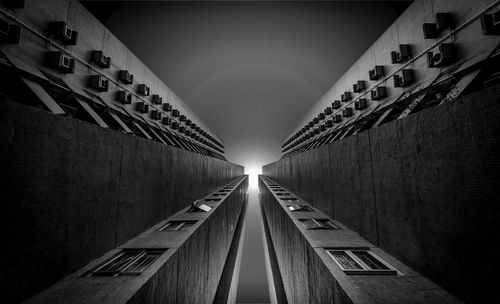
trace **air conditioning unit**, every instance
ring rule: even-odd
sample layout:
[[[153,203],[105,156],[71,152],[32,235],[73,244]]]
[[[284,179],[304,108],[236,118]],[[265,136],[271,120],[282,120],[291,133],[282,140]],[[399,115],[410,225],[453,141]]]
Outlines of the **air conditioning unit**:
[[[0,43],[3,44],[18,44],[20,40],[20,35],[21,29],[19,25],[9,24],[9,23],[5,21],[0,19]]]
[[[395,74],[393,77],[394,83],[394,87],[404,87],[409,85],[413,83],[414,81],[414,74],[412,69],[403,69],[400,74]]]
[[[193,122],[191,126],[191,128],[196,130],[197,126],[196,123]]]
[[[318,124],[319,122],[319,120],[316,116],[314,119],[313,117],[313,122],[314,124]]]
[[[172,112],[172,116],[177,117],[181,116],[180,115],[180,114],[179,110],[175,109],[173,109]]]
[[[481,24],[484,36],[485,35],[500,35],[500,10],[497,11],[491,14],[484,14],[481,18]]]
[[[186,121],[186,116],[184,115],[180,115],[179,117],[179,121],[182,122]]]
[[[101,92],[105,92],[109,90],[108,89],[109,81],[102,76],[100,75],[91,75],[89,78],[89,86],[94,89]]]
[[[67,45],[76,45],[78,40],[78,32],[75,31],[70,28],[65,22],[61,21],[56,21],[58,22],[52,22],[50,25],[50,32],[53,36],[64,44]]]
[[[333,127],[333,119],[329,119],[331,120],[327,120],[325,123],[325,125],[328,129],[329,128]]]
[[[132,100],[132,94],[124,90],[119,90],[118,92],[117,90],[116,100],[124,104],[131,104]]]
[[[163,110],[169,112],[167,111],[172,111],[172,105],[168,103],[164,103],[166,104],[163,104]]]
[[[353,109],[350,107],[344,107],[346,108],[342,109],[342,116],[345,117],[351,117],[353,114]]]
[[[332,108],[334,109],[338,109],[341,107],[341,103],[340,100],[334,100],[332,104]]]
[[[363,80],[359,80],[359,81],[356,82],[358,83],[353,84],[353,90],[356,94],[357,93],[364,91],[366,87],[365,86],[365,82]]]
[[[351,92],[345,91],[347,92],[344,92],[341,96],[341,100],[342,102],[346,102],[352,99],[352,97]]]
[[[145,96],[149,96],[150,94],[150,89],[147,85],[143,84],[139,84],[138,87],[138,94]]]
[[[327,107],[326,109],[325,107],[324,114],[327,115],[331,115],[333,112],[331,107]]]
[[[185,132],[186,135],[189,136],[191,135],[191,131],[188,129],[186,129]]]
[[[325,118],[325,114],[323,113],[319,113],[318,116],[319,121],[320,120],[324,120]]]
[[[431,51],[427,53],[428,67],[442,67],[448,65],[452,63],[458,59],[456,47],[453,43],[443,43],[438,46],[438,48]]]
[[[144,102],[137,102],[136,105],[136,111],[137,111],[141,113],[147,113],[149,110],[149,105]]]
[[[165,125],[170,125],[171,123],[171,119],[168,117],[163,117],[162,120],[162,124]]]
[[[191,126],[192,122],[190,119],[187,119],[185,123],[187,126]]]
[[[162,116],[161,117],[161,112],[158,110],[152,110],[150,114],[150,117],[154,120],[160,120]]]
[[[103,51],[93,51],[91,56],[91,60],[92,62],[97,64],[99,67],[104,68],[110,68],[111,64],[111,58],[106,56],[104,56]]]
[[[185,127],[181,125],[179,127],[179,131],[180,133],[184,133],[185,131]]]
[[[75,68],[75,59],[69,56],[65,53],[61,51],[50,51],[47,53],[46,62],[47,66],[57,69],[59,72],[64,73],[73,73]]]
[[[194,139],[196,138],[196,134],[195,133],[191,133],[190,136],[193,140]]]
[[[121,70],[119,71],[118,80],[125,84],[132,84],[133,82],[133,75],[128,72],[128,70]]]
[[[152,96],[152,102],[155,104],[162,104],[162,97],[161,97],[157,94],[153,95]]]
[[[356,101],[355,102],[355,110],[362,110],[367,108],[367,99],[365,98],[361,98]]]
[[[25,7],[25,0],[2,0],[1,2],[7,7],[11,9],[21,9]]]
[[[325,125],[321,125],[320,127],[320,131],[322,132],[326,131],[326,126]]]
[[[320,132],[319,128],[315,128],[314,131],[314,135],[318,135]]]
[[[175,130],[179,128],[179,123],[175,121],[174,120],[171,124],[171,128]]]
[[[386,89],[384,86],[379,86],[372,90],[371,93],[371,99],[374,100],[380,100],[386,97],[387,96]]]
[[[400,44],[399,47],[399,51],[392,51],[391,54],[391,60],[393,64],[400,63],[407,61],[411,58],[411,49],[410,45],[406,44]]]
[[[336,123],[340,123],[342,120],[342,118],[340,114],[335,114],[332,118],[333,122]]]
[[[309,128],[312,128],[314,125],[314,121],[310,121],[308,124]]]
[[[423,30],[424,38],[427,39],[434,39],[438,37],[443,30],[447,28],[451,28],[453,25],[453,17],[451,13],[437,13],[435,16],[436,23],[424,23],[423,26]]]
[[[384,75],[384,67],[382,66],[375,66],[374,69],[370,70],[369,71],[369,79],[373,81],[373,80],[377,80],[383,77]]]

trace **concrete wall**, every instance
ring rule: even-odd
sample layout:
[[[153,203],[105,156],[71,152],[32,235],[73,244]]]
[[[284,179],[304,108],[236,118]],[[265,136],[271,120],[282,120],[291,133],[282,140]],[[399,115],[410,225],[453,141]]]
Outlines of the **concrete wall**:
[[[55,115],[18,104],[1,102],[0,109],[0,195],[3,207],[0,236],[7,249],[3,252],[1,286],[4,302],[17,302],[45,288],[109,250],[116,247],[216,188],[243,174],[243,167],[212,158],[96,126],[85,122]]]
[[[383,65],[385,70],[385,75],[395,72],[403,66],[403,64],[392,64],[391,59],[391,51],[397,51],[399,44],[410,44],[412,51],[412,59],[432,46],[438,39],[424,39],[422,24],[435,22],[434,14],[448,12],[453,15],[455,29],[483,10],[494,1],[488,0],[415,0],[399,17],[332,86],[303,117],[298,123],[285,140],[293,135],[326,108],[331,106],[333,100],[340,100],[340,96],[346,91],[352,92],[353,102],[342,103],[342,108],[349,105],[354,109],[354,99],[361,98],[368,98],[368,108],[361,111],[354,111],[353,117],[344,119],[356,120],[358,116],[373,110],[377,107],[383,107],[393,102],[410,88],[418,87],[422,88],[427,86],[441,73],[446,73],[452,67],[457,67],[452,71],[455,73],[482,60],[495,49],[500,41],[499,36],[489,36],[483,35],[479,19],[455,34],[453,41],[446,38],[445,43],[455,42],[458,50],[459,60],[455,63],[442,68],[428,68],[426,56],[420,57],[406,67],[414,70],[415,76],[415,83],[409,87],[403,88],[395,88],[392,79],[384,81],[381,85],[386,87],[388,97],[379,101],[371,100],[369,90],[359,93],[354,93],[352,85],[359,80],[364,80],[368,89],[376,85],[381,80],[369,81],[368,72],[376,65]],[[440,38],[449,33],[446,29],[439,37]],[[340,110],[333,110],[333,114],[341,114]],[[353,22],[363,22],[363,20],[353,20]]]
[[[36,31],[48,39],[51,35],[49,28],[52,21],[64,21],[74,30],[78,32],[78,41],[76,46],[62,46],[76,58],[89,65],[91,68],[77,61],[74,73],[65,74],[47,66],[44,62],[47,52],[59,50],[56,46],[52,45],[26,28],[22,27],[20,43],[16,44],[0,45],[0,50],[14,66],[32,75],[37,79],[47,80],[45,73],[61,79],[65,83],[76,93],[89,98],[90,96],[86,91],[98,96],[112,109],[118,112],[124,112],[123,108],[147,121],[154,123],[149,114],[135,111],[135,103],[141,101],[149,104],[150,111],[155,109],[160,111],[163,116],[171,116],[171,112],[164,111],[161,105],[152,104],[151,96],[142,96],[137,93],[138,84],[146,84],[151,90],[151,95],[158,94],[163,98],[163,102],[170,104],[208,133],[222,143],[224,142],[204,124],[191,109],[136,56],[103,25],[77,0],[26,0],[24,9],[10,9],[0,3],[0,8],[17,19],[32,30]],[[88,87],[88,77],[98,72],[110,80],[108,91],[103,93]],[[91,62],[91,53],[96,50],[103,51],[104,55],[111,57],[111,67],[107,69],[99,68],[96,64]],[[132,103],[127,105],[116,102],[116,94],[117,90],[127,90],[133,94]],[[133,84],[128,85],[118,82],[118,74],[120,70],[128,70],[134,77]],[[0,18],[12,24],[15,22],[0,13]],[[169,130],[182,137],[184,135],[174,130]],[[54,43],[61,45],[58,40],[51,38]],[[154,33],[144,33],[149,35]]]
[[[275,179],[329,215],[338,220],[467,302],[472,303],[486,303],[493,297],[495,277],[499,270],[498,251],[491,241],[498,239],[499,215],[500,179],[498,173],[500,169],[500,87],[494,87],[478,93],[464,97],[449,105],[438,106],[433,108],[295,156],[283,158],[263,168],[263,173]]]
[[[92,276],[88,275],[96,266],[100,265],[114,255],[119,250],[114,250],[97,259],[24,303],[62,303],[81,304],[106,303],[180,303],[213,303],[217,284],[220,280],[224,261],[229,254],[230,243],[235,238],[240,238],[231,227],[236,226],[246,199],[244,192],[248,185],[248,181],[245,177],[237,179],[231,187],[232,191],[226,194],[217,202],[205,202],[213,208],[209,213],[186,213],[188,208],[183,209],[168,219],[149,229],[120,247],[126,249],[140,248],[159,249],[167,249],[160,258],[139,275],[133,276],[120,276],[112,277]],[[186,230],[174,231],[157,231],[157,229],[171,220],[196,220],[195,225]],[[239,216],[226,216],[229,211],[233,212]]]
[[[261,194],[261,202],[267,223],[269,227],[269,234],[274,248],[288,303],[319,303],[343,303],[363,304],[380,303],[390,304],[411,303],[441,304],[446,303],[462,303],[438,286],[414,271],[376,246],[361,237],[338,221],[333,222],[340,229],[334,230],[316,229],[308,230],[300,223],[300,219],[329,219],[326,215],[312,207],[312,212],[291,212],[287,207],[287,202],[282,200],[277,189],[271,189],[268,185],[275,183],[265,179],[260,179],[259,187]],[[372,274],[356,275],[345,274],[326,251],[333,248],[361,248],[368,249],[373,252],[387,263],[397,270],[397,274],[391,275],[376,275]],[[300,200],[301,205],[309,205],[305,201],[289,192],[285,197],[292,197]]]

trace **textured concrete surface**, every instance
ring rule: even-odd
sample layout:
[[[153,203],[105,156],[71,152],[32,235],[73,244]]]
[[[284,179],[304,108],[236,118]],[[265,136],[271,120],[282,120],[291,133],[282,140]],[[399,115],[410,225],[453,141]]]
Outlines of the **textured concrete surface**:
[[[25,303],[58,303],[62,304],[125,303],[213,303],[218,283],[222,276],[222,271],[233,237],[236,244],[239,237],[234,230],[228,229],[215,230],[213,218],[224,216],[228,208],[236,209],[237,214],[241,214],[246,198],[243,191],[248,187],[248,179],[240,178],[234,190],[218,202],[211,204],[213,210],[208,213],[186,213],[187,207],[129,241],[119,248],[147,248],[168,249],[164,254],[141,274],[136,276],[98,277],[92,277],[87,274],[114,255],[119,250],[112,250],[30,299]],[[156,231],[169,220],[198,219],[197,224],[185,231]],[[227,222],[235,226],[240,218],[236,217]]]
[[[275,179],[329,215],[332,209],[334,217],[373,243],[379,246],[468,303],[482,303],[490,301],[494,295],[494,282],[500,266],[495,257],[499,255],[498,250],[491,246],[491,240],[499,237],[498,231],[499,221],[497,201],[500,194],[500,180],[497,173],[500,168],[500,162],[497,154],[500,149],[500,87],[493,87],[478,93],[466,96],[450,104],[435,107],[427,110],[302,154],[284,158],[263,168],[263,173]],[[332,181],[323,188],[316,184],[322,181]],[[309,168],[317,168],[321,166],[325,168],[311,172]],[[328,159],[324,154],[323,149],[328,150]],[[307,179],[311,174],[317,177]]]
[[[378,247],[367,241],[336,220],[335,224],[341,229],[335,230],[306,230],[298,220],[305,217],[305,213],[291,212],[286,207],[287,203],[281,200],[277,194],[266,185],[268,181],[260,179],[261,201],[269,229],[269,233],[275,252],[288,303],[437,303],[462,303],[450,294]],[[326,248],[368,248],[398,271],[397,275],[346,275],[328,254]],[[327,218],[325,214],[318,211],[309,213],[309,218]],[[308,203],[300,198],[303,205]]]
[[[1,237],[9,247],[2,260],[3,273],[1,284],[5,302],[17,302],[47,287],[107,251],[118,246],[184,207],[189,203],[243,174],[243,167],[139,138],[108,130],[80,121],[55,115],[17,104],[1,102],[0,109],[0,190],[3,205]]]
[[[386,86],[388,97],[379,101],[371,100],[369,88],[376,85],[379,81],[369,81],[368,72],[376,65],[384,65],[385,75],[395,72],[403,64],[392,64],[390,52],[398,50],[399,44],[407,44],[411,45],[412,58],[426,50],[435,43],[437,39],[424,39],[421,24],[435,22],[435,13],[449,12],[453,15],[454,29],[468,21],[494,1],[487,0],[432,0],[415,0],[373,44],[332,86],[304,116],[290,133],[286,139],[293,135],[326,108],[331,106],[333,100],[340,100],[340,96],[346,91],[351,91],[353,98],[368,97],[368,107],[362,111],[356,111],[351,120],[356,119],[359,114],[368,112],[378,106],[384,106],[396,100],[407,88],[397,88],[393,86],[393,80],[389,79],[382,85]],[[487,56],[497,47],[500,40],[498,36],[491,36],[483,35],[479,18],[453,36],[453,41],[458,48],[459,60],[454,64],[440,68],[429,68],[427,64],[427,56],[420,57],[408,66],[415,71],[415,84],[425,88],[441,73],[446,73],[451,66],[457,65],[456,72],[472,65],[482,60]],[[353,93],[352,85],[359,80],[364,80],[368,89],[360,93]],[[353,106],[352,101],[343,105]],[[443,36],[449,30],[445,30],[439,37]],[[444,42],[450,43],[452,39],[448,39]],[[353,22],[362,22],[362,20],[353,20]]]

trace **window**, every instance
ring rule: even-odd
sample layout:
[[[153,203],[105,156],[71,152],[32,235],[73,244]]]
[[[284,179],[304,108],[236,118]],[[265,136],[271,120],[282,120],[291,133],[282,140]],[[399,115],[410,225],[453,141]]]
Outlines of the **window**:
[[[199,200],[194,202],[193,202],[191,206],[187,211],[188,213],[201,212],[208,212],[213,208],[204,204]]]
[[[219,201],[222,199],[218,198],[207,198],[203,200],[208,202],[212,201]]]
[[[280,198],[283,200],[287,203],[292,204],[296,204],[300,203],[300,200],[296,198],[290,197],[286,198]]]
[[[398,272],[371,251],[367,249],[348,249],[350,250],[342,249],[329,249],[328,252],[341,269],[347,274],[356,275],[362,274],[381,275],[396,275]]]
[[[275,193],[279,196],[286,195],[291,195],[291,193],[283,193],[279,192],[281,193]]]
[[[301,219],[300,221],[306,229],[332,229],[336,230],[340,229],[340,228],[328,219]]]
[[[159,228],[157,231],[172,231],[187,230],[194,225],[197,221],[169,221],[169,222]]]
[[[131,275],[139,275],[157,260],[165,250],[163,249],[125,249],[116,255],[92,272],[90,276],[108,276]]]
[[[310,212],[314,211],[308,206],[304,205],[287,205],[287,207],[290,211],[295,212]]]

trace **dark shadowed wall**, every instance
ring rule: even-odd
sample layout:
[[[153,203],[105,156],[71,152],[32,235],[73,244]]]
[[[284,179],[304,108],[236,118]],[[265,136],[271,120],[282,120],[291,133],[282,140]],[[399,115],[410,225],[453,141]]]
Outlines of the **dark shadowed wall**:
[[[453,103],[439,106],[300,154],[282,159],[263,168],[263,172],[329,215],[345,224],[373,243],[384,249],[449,291],[468,303],[486,303],[495,297],[495,281],[500,267],[496,258],[500,253],[491,246],[491,240],[500,238],[497,227],[500,221],[498,202],[500,194],[500,162],[498,156],[500,149],[500,88],[499,86],[462,98]]]
[[[9,249],[4,252],[1,260],[3,272],[0,283],[3,303],[16,303],[51,285],[95,258],[116,247],[210,192],[243,174],[243,167],[199,154],[190,152],[97,126],[70,118],[58,116],[21,105],[4,101],[0,104],[0,190],[3,207],[0,234],[2,240]]]

